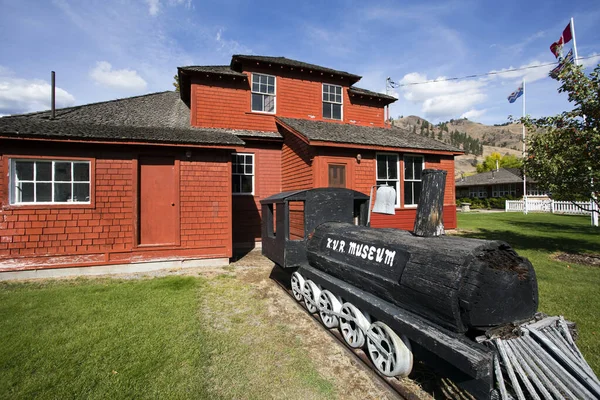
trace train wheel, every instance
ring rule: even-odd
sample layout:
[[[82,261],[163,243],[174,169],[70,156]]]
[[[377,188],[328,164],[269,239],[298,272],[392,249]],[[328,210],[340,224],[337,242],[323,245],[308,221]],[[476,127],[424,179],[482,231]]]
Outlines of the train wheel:
[[[317,285],[311,280],[306,280],[304,283],[304,291],[303,289],[304,300],[306,307],[311,314],[317,313],[318,309],[318,301],[321,291]]]
[[[339,326],[339,321],[338,317],[331,314],[332,312],[339,313],[342,307],[340,302],[332,293],[327,290],[323,290],[319,297],[319,313],[322,321],[325,326],[330,329],[335,328]]]
[[[360,310],[350,303],[343,303],[340,314],[340,330],[346,343],[353,348],[361,348],[365,342],[365,334],[370,324],[368,316],[364,315]]]
[[[303,294],[303,289],[305,281],[301,274],[297,271],[292,274],[291,279],[291,287],[294,298],[298,301],[302,301],[304,297]]]
[[[370,357],[379,372],[388,377],[400,376],[405,377],[409,375],[412,369],[413,361],[412,353],[408,339],[399,337],[390,327],[379,321],[375,321],[370,327],[367,333],[367,346]]]

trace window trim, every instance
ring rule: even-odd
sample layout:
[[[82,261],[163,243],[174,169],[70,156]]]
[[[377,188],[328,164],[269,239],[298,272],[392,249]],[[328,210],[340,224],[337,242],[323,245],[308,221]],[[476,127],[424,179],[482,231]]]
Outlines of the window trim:
[[[250,110],[252,113],[267,114],[271,115],[276,114],[277,108],[277,76],[263,73],[253,72],[252,71],[250,81]],[[272,94],[274,101],[274,109],[272,112],[264,111],[264,96],[263,99],[263,111],[254,110],[253,107],[252,100],[253,94],[259,94],[263,96],[268,95],[266,96],[271,96],[271,94],[267,93],[258,92],[253,90],[253,78],[255,75],[259,76],[274,77],[274,94]]]
[[[516,197],[516,189],[517,185],[514,183],[508,183],[504,184],[496,184],[492,186],[492,198],[503,197],[511,196]],[[508,186],[508,190],[506,189]]]
[[[231,168],[232,190],[232,195],[237,196],[254,196],[256,187],[255,183],[256,171],[256,159],[254,153],[234,152],[231,156],[237,155],[252,156],[252,165],[253,169],[252,178],[252,190],[250,193],[242,192],[233,192],[233,176],[247,176],[247,174],[233,173],[233,160],[231,163]]]
[[[401,182],[400,163],[400,157],[398,153],[382,152],[377,152],[375,159],[375,171],[376,175],[375,178],[375,183],[377,186],[377,181],[382,181],[378,177],[378,166],[377,157],[380,155],[391,156],[395,156],[396,160],[397,174],[398,178],[395,180],[397,185],[396,190],[396,203],[395,208],[398,209],[402,208],[401,201],[400,193],[401,189],[400,186]],[[384,179],[387,181],[394,180],[392,179]]]
[[[14,154],[3,154],[3,166],[6,173],[6,179],[3,185],[4,191],[4,195],[2,199],[2,210],[21,209],[64,209],[87,208],[95,208],[96,171],[95,167],[96,159],[89,157],[46,156]],[[13,204],[11,203],[13,191],[12,187],[13,179],[13,164],[12,160],[19,161],[58,161],[89,162],[90,172],[90,202],[70,202],[52,203],[48,202],[32,203],[19,203]]]
[[[426,168],[425,163],[425,156],[417,154],[403,154],[402,181],[403,190],[406,182],[422,182],[422,179],[418,180],[410,179],[411,180],[406,179],[405,173],[406,165],[406,158],[421,158],[422,162],[422,172]],[[404,200],[404,196],[402,197],[403,207],[406,208],[416,208],[419,204],[405,204]],[[413,193],[414,195],[414,190]]]
[[[339,104],[341,109],[340,114],[340,119],[332,118],[328,118],[323,115],[322,116],[323,119],[327,120],[340,121],[344,121],[344,90],[343,86],[334,84],[326,83],[322,83],[321,97],[322,103],[334,104]],[[337,102],[327,101],[323,100],[324,89],[325,85],[334,87],[338,87],[340,88],[340,92],[341,100],[339,103]]]
[[[469,186],[469,198],[488,198],[488,193],[487,186],[485,185],[475,185],[473,186]]]

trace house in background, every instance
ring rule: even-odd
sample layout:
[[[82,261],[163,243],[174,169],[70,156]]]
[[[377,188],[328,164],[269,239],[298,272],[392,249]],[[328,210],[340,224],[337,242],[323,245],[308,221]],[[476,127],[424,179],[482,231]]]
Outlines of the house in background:
[[[113,270],[145,270],[163,267],[227,263],[235,247],[259,245],[261,233],[260,200],[278,192],[319,187],[347,187],[368,194],[374,184],[388,184],[396,188],[396,215],[372,215],[372,226],[412,229],[421,187],[421,171],[425,168],[443,169],[454,176],[454,156],[463,152],[449,145],[385,125],[385,109],[395,98],[353,86],[361,76],[281,57],[234,55],[229,66],[191,66],[177,68],[181,92],[165,92],[56,110],[0,118],[0,273],[9,276],[16,271],[31,271],[32,276],[42,276],[44,270],[79,266],[77,272],[101,273]],[[453,181],[446,182],[444,221],[447,228],[456,227]]]
[[[523,176],[521,171],[517,168],[499,168],[499,169],[476,174],[462,178],[456,180],[456,199],[467,198],[481,198],[516,197],[523,197]],[[535,181],[527,177],[526,181],[528,197],[547,197],[546,192],[540,189]]]

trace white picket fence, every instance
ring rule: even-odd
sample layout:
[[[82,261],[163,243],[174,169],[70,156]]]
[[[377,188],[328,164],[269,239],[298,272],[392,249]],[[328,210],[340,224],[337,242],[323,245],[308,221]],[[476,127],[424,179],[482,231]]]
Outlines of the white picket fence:
[[[560,201],[556,201],[548,199],[526,199],[527,205],[526,210],[529,212],[547,212],[565,214],[570,214],[589,215],[592,213],[586,210],[591,210],[594,202],[580,202]],[[506,200],[505,209],[506,212],[524,212],[524,200]]]

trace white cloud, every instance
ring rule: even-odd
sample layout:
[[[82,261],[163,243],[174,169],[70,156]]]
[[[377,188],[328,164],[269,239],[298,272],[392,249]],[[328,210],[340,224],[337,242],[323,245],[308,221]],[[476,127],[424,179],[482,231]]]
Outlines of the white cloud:
[[[0,115],[18,114],[43,110],[50,108],[51,98],[51,86],[48,82],[37,79],[29,79],[17,78],[7,69],[0,66]],[[74,96],[69,93],[64,89],[57,87],[55,92],[56,100],[56,105],[58,108],[70,106],[74,104],[75,100]]]
[[[490,73],[499,73],[496,75],[492,75],[501,78],[499,79],[516,80],[521,80],[524,78],[526,82],[531,83],[548,77],[549,72],[555,65],[535,67],[542,64],[549,64],[546,62],[542,62],[538,60],[534,60],[517,68],[511,66],[503,69],[490,71]],[[510,71],[514,69],[518,69],[515,71]]]
[[[419,104],[423,113],[428,117],[435,119],[447,117],[454,117],[463,113],[469,112],[475,106],[483,102],[488,96],[482,91],[486,85],[486,81],[478,80],[444,81],[445,77],[441,77],[437,78],[438,82],[419,84],[414,84],[417,83],[428,81],[427,77],[418,73],[411,73],[406,75],[399,83],[406,86],[402,86],[399,88],[405,99],[415,104]]]
[[[147,3],[149,7],[149,9],[148,11],[150,15],[155,16],[157,15],[160,9],[160,1],[158,0],[146,0]]]
[[[250,50],[238,42],[234,40],[226,39],[224,38],[225,28],[220,27],[222,28],[218,28],[217,32],[214,38],[219,50],[224,52],[228,54],[247,54]]]
[[[473,120],[477,119],[481,116],[486,113],[487,109],[478,109],[480,110],[474,109],[472,109],[462,114],[460,118],[465,118]]]
[[[159,14],[161,7],[161,0],[146,0],[148,7],[148,11],[151,16],[155,16]],[[192,6],[192,0],[168,0],[167,3],[171,6],[183,5],[185,8],[190,9]]]
[[[127,69],[113,70],[111,64],[105,61],[99,61],[95,68],[90,71],[90,77],[100,85],[107,86],[112,88],[136,91],[144,90],[147,86],[146,81],[141,77],[140,77],[136,71]]]
[[[591,66],[592,70],[598,64],[600,60],[600,56],[598,53],[594,52],[587,57],[589,58],[579,60],[579,63],[585,67],[583,68],[590,68]]]

